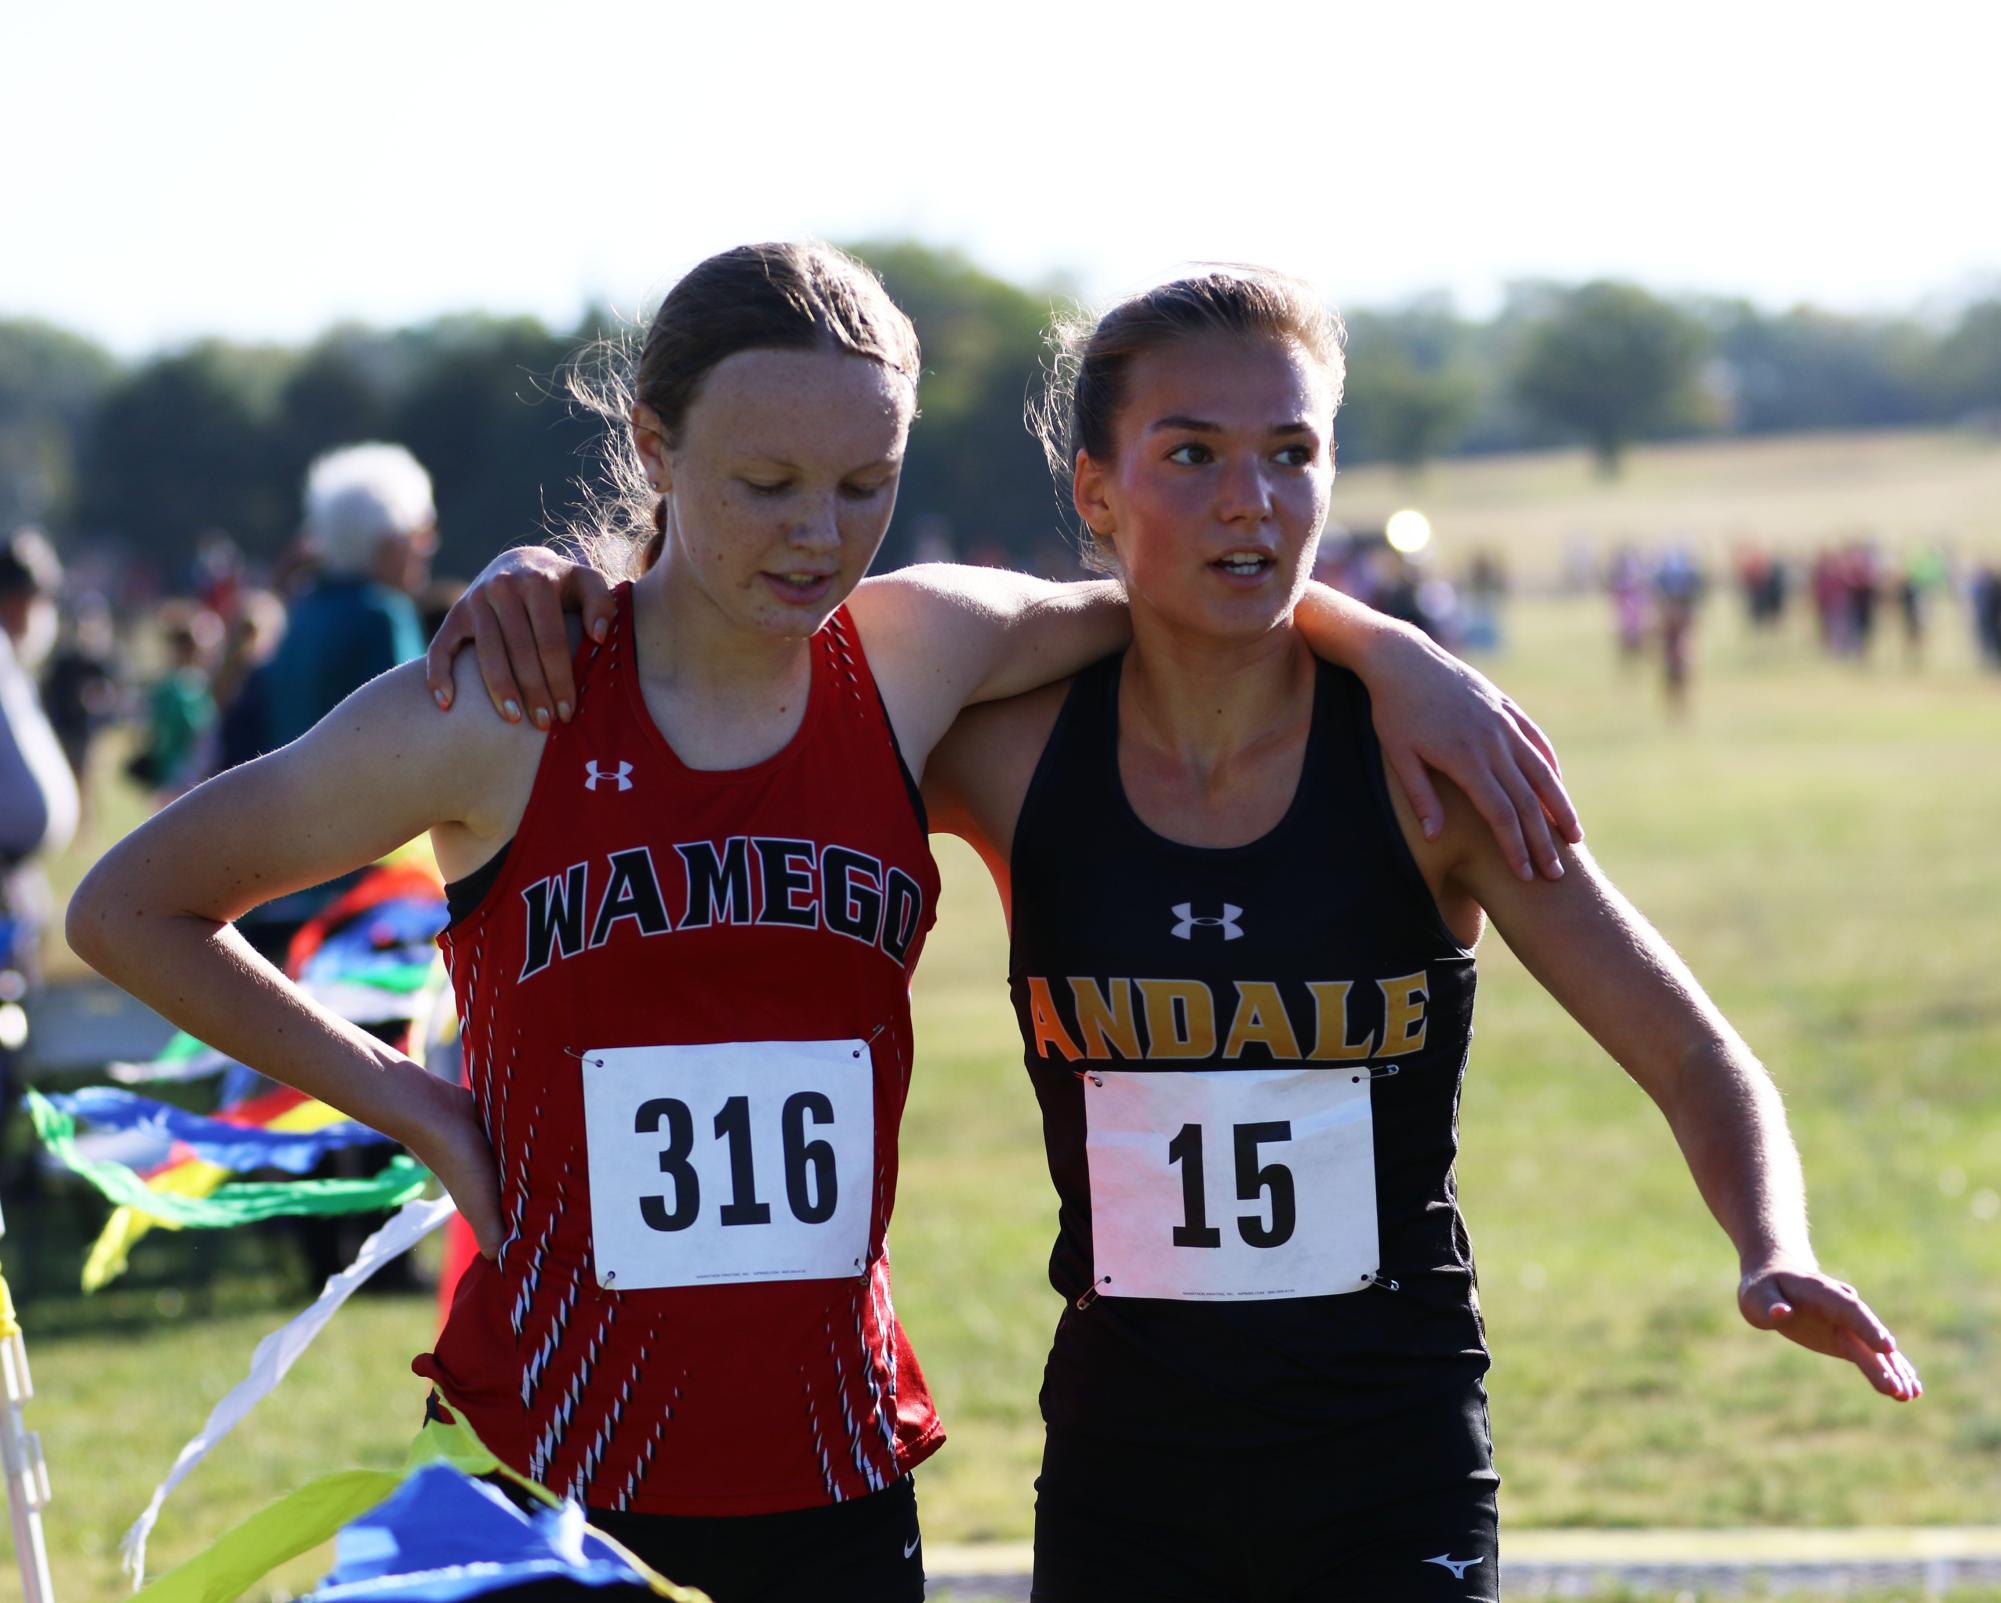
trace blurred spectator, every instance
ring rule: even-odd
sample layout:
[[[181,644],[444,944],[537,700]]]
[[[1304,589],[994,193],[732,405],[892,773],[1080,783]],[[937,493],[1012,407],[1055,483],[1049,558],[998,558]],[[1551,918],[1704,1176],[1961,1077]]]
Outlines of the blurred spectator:
[[[371,443],[347,447],[319,458],[309,467],[305,489],[305,534],[321,563],[317,580],[292,603],[283,642],[259,677],[264,710],[262,750],[275,749],[305,732],[354,689],[385,670],[422,655],[426,642],[414,596],[423,586],[437,538],[430,476],[402,446]]]
[[[1849,614],[1843,602],[1844,582],[1841,557],[1834,551],[1824,549],[1816,555],[1811,571],[1810,583],[1816,621],[1823,650],[1833,655],[1845,655],[1849,649]]]
[[[1922,664],[1932,597],[1946,586],[1950,575],[1944,553],[1936,548],[1925,548],[1905,557],[1896,587],[1906,660],[1912,667]]]
[[[265,748],[266,710],[264,700],[266,677],[260,672],[275,654],[286,630],[286,606],[277,594],[265,589],[245,588],[238,590],[236,615],[227,623],[220,661],[211,682],[211,694],[219,712],[210,771],[220,771],[256,757]]]
[[[1330,524],[1322,538],[1315,562],[1314,577],[1388,615],[1415,625],[1448,647],[1457,648],[1463,613],[1455,586],[1422,563],[1391,548],[1381,529],[1353,531]]]
[[[116,636],[109,607],[100,594],[90,593],[77,597],[60,630],[58,640],[42,676],[41,695],[45,711],[87,805],[88,792],[85,782],[90,749],[96,734],[116,716],[119,674]]]
[[[58,628],[55,595],[61,583],[61,566],[47,540],[37,529],[20,529],[0,547],[0,871],[4,871],[10,903],[18,869],[32,869],[34,858],[63,849],[72,837],[77,822],[78,794],[73,771],[45,714],[33,675],[53,648]]]
[[[1612,603],[1616,642],[1621,660],[1630,664],[1638,661],[1646,649],[1652,617],[1648,567],[1640,554],[1629,546],[1614,551],[1607,577],[1607,590]]]
[[[41,862],[69,844],[78,822],[79,794],[75,776],[41,704],[34,675],[51,650],[57,634],[56,597],[62,570],[52,548],[38,530],[23,528],[0,546],[0,1008],[7,1009],[11,1028],[0,1036],[0,1130],[4,1128],[21,1093],[15,1055],[25,1036],[25,1018],[18,1005],[39,976],[39,944],[54,910]],[[11,1184],[15,1176],[9,1171],[0,1180]]]
[[[1506,572],[1497,556],[1484,549],[1475,554],[1469,566],[1463,589],[1464,601],[1459,613],[1458,648],[1468,652],[1498,652],[1502,646],[1502,606],[1507,590]]]
[[[1991,668],[2001,669],[2001,563],[1989,562],[1974,571],[1969,590],[1969,599],[1976,640],[1983,661]]]
[[[1851,620],[1852,652],[1859,657],[1867,657],[1871,649],[1883,582],[1881,557],[1873,543],[1858,541],[1850,546],[1846,555],[1845,582],[1845,598]]]
[[[224,530],[210,530],[200,537],[191,567],[189,589],[198,603],[226,622],[234,620],[239,604],[238,597],[243,581],[243,558],[235,542]]]
[[[1812,584],[1823,646],[1832,656],[1857,658],[1868,656],[1884,582],[1880,554],[1871,542],[1856,540],[1837,549],[1824,551],[1815,559]]]
[[[178,603],[162,608],[159,620],[168,669],[148,697],[145,744],[127,768],[132,777],[147,787],[161,804],[183,792],[208,772],[209,737],[217,716],[210,685],[210,669],[222,642],[223,624],[216,614],[200,604]]]
[[[1680,546],[1671,546],[1662,558],[1653,577],[1659,617],[1659,639],[1667,698],[1671,711],[1680,716],[1687,713],[1693,630],[1696,612],[1705,588],[1704,576],[1690,553]]]
[[[1786,563],[1761,545],[1745,545],[1739,548],[1736,558],[1736,574],[1747,621],[1754,635],[1773,632],[1782,620],[1789,586],[1789,575]]]
[[[13,1027],[0,1037],[0,1132],[6,1127],[22,1089],[15,1056],[25,1036],[25,1018],[18,1006],[39,974],[39,942],[54,910],[40,862],[69,844],[78,821],[79,795],[74,773],[44,712],[33,676],[49,653],[57,634],[56,596],[63,573],[52,548],[38,529],[22,528],[0,546],[0,1006],[8,1010]],[[15,1177],[9,1170],[0,1179],[11,1185]],[[0,1142],[0,1158],[9,1150]]]

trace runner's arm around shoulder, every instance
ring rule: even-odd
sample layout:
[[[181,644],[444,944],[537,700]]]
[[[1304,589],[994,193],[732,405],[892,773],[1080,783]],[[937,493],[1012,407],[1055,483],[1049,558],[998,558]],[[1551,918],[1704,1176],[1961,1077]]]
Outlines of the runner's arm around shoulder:
[[[1697,1188],[1740,1255],[1739,1309],[1747,1321],[1819,1352],[1851,1361],[1883,1395],[1907,1401],[1921,1392],[1915,1371],[1855,1289],[1822,1273],[1810,1242],[1803,1177],[1781,1099],[1768,1074],[1668,943],[1614,887],[1583,848],[1566,848],[1566,874],[1559,880],[1525,882],[1505,863],[1467,798],[1447,788],[1447,826],[1438,844],[1412,841],[1449,921],[1464,931],[1484,910],[1531,973],[1654,1100],[1672,1129]]]
[[[1557,840],[1582,841],[1583,829],[1562,781],[1553,746],[1534,721],[1490,680],[1424,634],[1327,585],[1309,583],[1294,614],[1302,637],[1317,656],[1355,672],[1370,692],[1374,723],[1386,766],[1411,802],[1426,839],[1438,835],[1444,813],[1430,771],[1442,773],[1473,800],[1517,874],[1532,879],[1538,867],[1550,879],[1564,873]]]
[[[483,1218],[468,1099],[388,1046],[310,1000],[243,940],[230,922],[255,905],[371,862],[429,827],[479,834],[506,828],[491,799],[519,790],[518,773],[533,754],[508,749],[540,738],[490,719],[436,720],[419,663],[383,675],[350,696],[313,730],[285,748],[218,776],[186,795],[112,847],[87,876],[70,903],[66,931],[71,947],[96,969],[203,1041],[405,1143],[445,1181],[488,1247],[493,1221]]]

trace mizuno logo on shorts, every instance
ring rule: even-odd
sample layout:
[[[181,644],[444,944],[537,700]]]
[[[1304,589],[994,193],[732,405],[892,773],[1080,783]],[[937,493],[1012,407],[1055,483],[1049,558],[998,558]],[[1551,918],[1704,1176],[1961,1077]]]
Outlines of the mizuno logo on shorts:
[[[1422,1560],[1428,1564],[1434,1564],[1450,1569],[1455,1578],[1463,1580],[1467,1570],[1481,1562],[1481,1557],[1477,1556],[1464,1560],[1455,1560],[1444,1554]]]

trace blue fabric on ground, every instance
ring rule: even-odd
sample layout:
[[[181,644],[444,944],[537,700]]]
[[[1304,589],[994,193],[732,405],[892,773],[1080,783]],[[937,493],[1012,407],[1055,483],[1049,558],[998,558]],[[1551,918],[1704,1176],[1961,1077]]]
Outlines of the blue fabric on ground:
[[[50,1103],[98,1129],[184,1143],[200,1158],[235,1173],[271,1167],[296,1175],[308,1174],[330,1151],[385,1144],[388,1138],[364,1125],[346,1120],[311,1131],[285,1132],[235,1124],[197,1114],[129,1092],[106,1087],[87,1087],[71,1093],[48,1093]]]
[[[470,1478],[451,1464],[433,1463],[413,1472],[391,1498],[341,1530],[336,1539],[336,1565],[304,1603],[447,1603],[538,1580],[560,1579],[587,1586],[632,1585],[648,1591],[644,1581],[609,1545],[586,1529],[584,1510],[574,1501],[528,1513],[517,1507],[496,1486]]]

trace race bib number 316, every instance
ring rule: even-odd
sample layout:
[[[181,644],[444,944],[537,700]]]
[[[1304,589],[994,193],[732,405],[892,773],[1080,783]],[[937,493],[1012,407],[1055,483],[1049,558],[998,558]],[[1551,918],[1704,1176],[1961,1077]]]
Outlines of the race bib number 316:
[[[872,1067],[866,1042],[850,1040],[601,1048],[582,1054],[594,1256],[600,1283],[616,1291],[750,1281],[828,1279],[859,1275],[865,1268],[873,1194],[874,1138]]]
[[[1348,1293],[1368,1287],[1380,1267],[1370,1076],[1344,1068],[1174,1072],[1111,1071],[1094,1068],[1084,1080],[1095,1267],[1100,1295],[1191,1300],[1275,1299]]]

